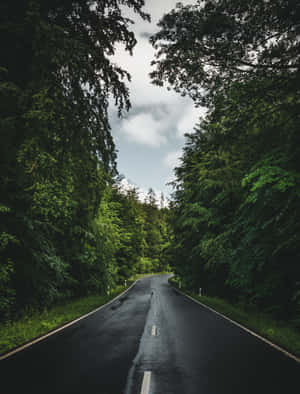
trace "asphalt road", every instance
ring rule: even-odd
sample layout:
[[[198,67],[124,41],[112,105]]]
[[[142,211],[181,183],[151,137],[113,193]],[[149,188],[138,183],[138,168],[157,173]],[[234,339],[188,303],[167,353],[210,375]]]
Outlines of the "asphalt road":
[[[277,394],[299,393],[300,368],[298,363],[226,320],[174,291],[168,284],[166,275],[143,278],[136,283],[132,289],[118,300],[92,315],[56,334],[0,362],[0,394],[78,394],[140,394],[145,376],[150,378],[149,394]]]

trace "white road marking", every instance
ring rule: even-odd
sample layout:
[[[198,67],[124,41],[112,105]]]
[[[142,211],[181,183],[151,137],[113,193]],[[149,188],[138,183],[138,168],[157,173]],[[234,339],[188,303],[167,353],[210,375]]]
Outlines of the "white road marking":
[[[297,362],[300,363],[300,358],[299,358],[292,354],[275,344],[271,342],[265,338],[259,335],[242,325],[238,323],[224,315],[218,312],[197,300],[179,290],[174,287],[175,291],[186,297],[199,304],[203,307],[207,309],[220,316],[229,321],[233,324],[239,327],[255,337],[256,337],[264,342],[268,344],[277,350],[281,352],[287,356],[293,359]]]
[[[145,371],[144,373],[142,385],[141,392],[141,394],[149,394],[150,385],[151,375],[151,371]]]
[[[156,336],[156,327],[154,324],[152,327],[152,336]]]
[[[90,312],[64,325],[40,337],[36,338],[36,339],[5,354],[1,356],[0,357],[0,361],[9,357],[43,340],[68,327],[89,316],[97,312],[110,304],[122,296],[130,290],[140,279],[136,280],[130,287],[113,299],[109,301],[109,302]]]

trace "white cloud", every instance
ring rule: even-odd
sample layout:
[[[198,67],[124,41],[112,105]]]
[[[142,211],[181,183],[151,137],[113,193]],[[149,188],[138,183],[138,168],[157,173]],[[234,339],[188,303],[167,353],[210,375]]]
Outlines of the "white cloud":
[[[120,187],[121,191],[125,192],[126,191],[131,189],[136,186],[134,185],[128,181],[128,179],[124,177],[125,178],[121,179],[120,183]]]
[[[177,136],[179,137],[183,137],[185,133],[192,133],[195,126],[199,121],[199,118],[205,115],[207,109],[203,108],[197,108],[192,105],[190,105],[182,115],[177,127]]]
[[[145,2],[145,6],[143,10],[151,15],[151,23],[145,22],[127,7],[123,7],[125,14],[135,22],[131,27],[135,34],[137,39],[137,43],[133,51],[133,57],[126,51],[122,45],[116,45],[116,52],[112,59],[117,64],[129,71],[133,81],[129,84],[130,92],[130,96],[133,107],[138,106],[161,103],[175,104],[179,105],[183,102],[192,104],[191,100],[187,98],[183,98],[174,91],[169,91],[163,87],[154,86],[151,82],[149,74],[153,69],[151,66],[151,62],[154,58],[155,51],[148,39],[145,35],[151,35],[155,33],[160,29],[157,26],[158,21],[162,18],[164,14],[168,12],[175,7],[177,0],[150,0]],[[196,0],[182,0],[182,4],[192,4]]]
[[[158,147],[167,142],[167,140],[165,136],[161,134],[162,130],[162,126],[160,122],[154,119],[151,114],[147,113],[141,113],[128,119],[124,119],[122,123],[122,128],[123,132],[127,135],[128,139],[136,143],[153,147]]]
[[[169,168],[173,169],[178,166],[180,165],[180,158],[182,155],[182,150],[178,150],[178,151],[169,152],[164,158],[163,161],[164,165],[168,167]]]
[[[123,14],[135,21],[134,25],[130,26],[137,38],[137,44],[133,51],[133,56],[129,55],[121,45],[117,45],[116,52],[111,60],[129,72],[132,78],[131,83],[127,83],[130,93],[130,100],[133,108],[124,118],[118,119],[117,112],[114,106],[112,97],[110,101],[109,115],[113,133],[119,153],[119,171],[139,183],[141,199],[147,194],[148,185],[153,187],[159,195],[161,189],[168,195],[170,186],[166,186],[166,182],[173,178],[171,170],[179,164],[178,158],[181,154],[180,148],[183,144],[183,135],[187,132],[191,132],[202,114],[201,109],[195,109],[193,101],[188,97],[183,97],[173,91],[169,91],[164,87],[158,87],[151,84],[149,74],[152,70],[151,62],[154,58],[154,51],[147,37],[158,31],[157,22],[167,12],[174,8],[178,0],[147,0],[143,11],[151,13],[152,22],[148,23],[144,21],[125,6]],[[182,0],[182,4],[191,4],[197,2],[194,0]],[[138,152],[135,157],[134,150]],[[142,161],[140,157],[146,157]]]
[[[158,30],[157,23],[164,14],[176,6],[176,0],[151,0],[145,4],[144,11],[151,14],[152,22],[148,24],[126,7],[123,8],[128,17],[135,21],[135,23],[132,28],[136,35],[137,39],[137,44],[134,49],[133,56],[130,56],[121,45],[117,46],[113,61],[129,72],[132,78],[131,83],[128,84],[130,91],[130,99],[133,110],[139,111],[140,115],[131,117],[129,112],[129,120],[123,119],[119,128],[113,130],[114,134],[122,132],[126,135],[128,140],[135,143],[155,147],[159,147],[172,139],[177,138],[181,139],[186,132],[191,132],[195,124],[199,118],[199,109],[194,108],[194,104],[190,98],[181,96],[172,90],[170,91],[163,87],[159,87],[152,84],[149,75],[152,70],[151,62],[154,58],[155,51],[144,34],[153,34]],[[165,110],[165,115],[160,117],[159,122],[155,119],[161,107]],[[110,110],[110,115],[111,119],[115,119],[116,110]],[[193,0],[183,0],[183,4],[191,4]]]
[[[158,29],[156,25],[163,15],[173,9],[178,1],[176,0],[147,0],[143,9],[143,11],[149,13],[151,17],[151,23],[146,23],[131,10],[130,11],[127,7],[123,7],[123,9],[129,18],[135,21],[134,30],[137,35],[141,35],[143,33],[147,33],[151,34],[155,33]],[[180,0],[184,5],[189,4],[196,3],[196,0]]]
[[[151,62],[154,58],[154,50],[148,41],[148,40],[143,37],[137,37],[138,41],[132,56],[126,52],[122,46],[117,46],[117,50],[115,56],[113,57],[113,61],[128,71],[131,75],[131,83],[129,83],[130,97],[133,107],[160,103],[168,103],[177,102],[182,99],[178,94],[173,91],[169,91],[165,88],[158,87],[152,84],[150,79],[149,74],[152,71]]]

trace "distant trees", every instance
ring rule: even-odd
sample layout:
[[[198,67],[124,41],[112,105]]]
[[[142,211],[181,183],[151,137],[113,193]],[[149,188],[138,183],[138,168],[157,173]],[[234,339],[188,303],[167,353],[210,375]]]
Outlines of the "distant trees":
[[[299,147],[300,101],[299,78],[299,26],[300,11],[299,4],[293,0],[263,1],[216,0],[200,2],[193,6],[177,5],[176,9],[165,15],[160,24],[161,30],[151,39],[157,49],[156,69],[152,74],[155,83],[161,84],[167,82],[180,92],[191,96],[197,104],[202,103],[209,105],[209,114],[187,137],[182,163],[176,170],[176,176],[172,218],[174,233],[172,252],[177,272],[188,287],[196,289],[201,286],[207,293],[222,296],[252,304],[299,324],[300,292],[300,230],[298,218],[300,213],[299,197],[300,189]]]
[[[165,245],[171,236],[171,230],[167,223],[168,219],[168,210],[159,209],[156,202],[156,196],[154,190],[150,189],[147,197],[143,203],[138,200],[138,190],[134,188],[123,194],[118,194],[116,197],[120,204],[118,214],[122,224],[122,240],[121,247],[118,253],[118,263],[121,277],[126,278],[133,273],[141,273],[165,271],[169,269],[170,262],[164,252]]]

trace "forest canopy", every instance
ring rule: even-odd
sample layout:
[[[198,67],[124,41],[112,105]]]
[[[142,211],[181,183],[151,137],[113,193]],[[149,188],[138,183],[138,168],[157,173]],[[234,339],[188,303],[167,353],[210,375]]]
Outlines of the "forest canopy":
[[[159,24],[160,31],[151,38],[151,42],[157,50],[156,59],[151,63],[157,67],[152,73],[153,82],[160,85],[165,82],[175,88],[178,92],[189,95],[198,103],[209,104],[218,93],[225,92],[233,82],[246,82],[268,79],[269,87],[276,91],[278,86],[286,91],[294,90],[294,83],[299,80],[300,54],[299,32],[300,16],[300,6],[298,0],[252,0],[248,1],[238,0],[211,0],[207,1],[197,0],[195,5],[183,5],[178,2],[176,8],[162,18]]]
[[[161,19],[158,31],[150,40],[156,51],[151,76],[153,83],[192,97],[196,106],[205,105],[208,113],[187,135],[181,163],[175,170],[174,193],[170,209],[158,205],[155,193],[150,188],[146,201],[140,202],[137,189],[121,190],[116,163],[116,151],[108,119],[108,103],[112,98],[121,114],[130,108],[129,91],[126,84],[130,79],[129,73],[111,61],[117,44],[121,44],[131,54],[136,43],[129,19],[124,16],[124,9],[129,8],[146,21],[150,16],[143,12],[144,0],[51,1],[21,0],[17,7],[11,1],[3,0],[0,5],[1,52],[0,75],[0,219],[0,306],[1,320],[29,307],[44,308],[71,297],[79,297],[92,293],[105,293],[134,274],[169,269],[171,263],[184,286],[195,291],[200,287],[208,294],[241,302],[290,321],[299,326],[300,296],[300,167],[300,138],[299,134],[300,114],[300,3],[295,0],[199,0],[191,5],[179,4]]]
[[[144,0],[58,0],[22,0],[17,3],[5,0],[0,3],[1,54],[0,75],[0,110],[1,114],[0,155],[0,252],[1,256],[0,275],[0,311],[2,319],[28,306],[42,308],[69,297],[78,297],[94,292],[103,293],[135,273],[163,269],[164,263],[162,253],[168,242],[168,230],[166,222],[166,211],[157,207],[151,198],[148,203],[140,203],[137,190],[120,191],[116,166],[116,152],[108,119],[109,98],[114,99],[120,113],[130,108],[129,93],[126,83],[130,78],[129,73],[112,62],[116,44],[121,44],[131,54],[137,41],[130,27],[132,22],[122,14],[125,7],[130,8],[142,18],[149,21],[149,16],[143,12]]]
[[[208,115],[188,134],[181,163],[175,170],[173,213],[174,238],[172,247],[175,270],[185,286],[195,291],[201,287],[206,293],[245,303],[273,313],[277,317],[288,319],[299,326],[300,296],[300,229],[299,225],[300,203],[299,133],[300,115],[300,2],[293,0],[225,0],[208,0],[185,6],[180,3],[159,22],[160,31],[150,39],[156,50],[155,68],[151,75],[155,84],[164,85],[192,98],[197,106],[205,104],[209,107]]]

